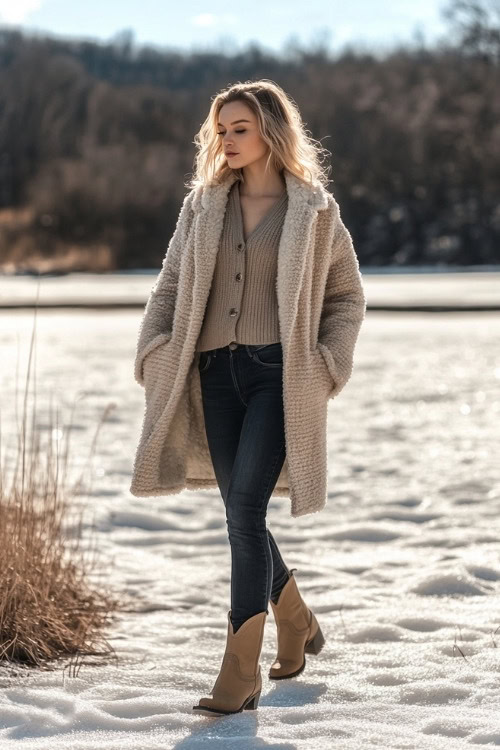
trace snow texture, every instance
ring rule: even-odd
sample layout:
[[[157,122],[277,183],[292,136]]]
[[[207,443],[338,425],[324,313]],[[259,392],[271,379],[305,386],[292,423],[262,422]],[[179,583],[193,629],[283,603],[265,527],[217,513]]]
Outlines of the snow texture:
[[[144,391],[134,382],[132,365],[140,310],[40,310],[37,319],[37,400],[42,431],[51,393],[66,424],[73,401],[78,398],[71,428],[72,469],[77,477],[87,460],[97,423],[108,403],[115,405],[102,427],[90,472],[91,490],[79,498],[86,508],[85,534],[94,537],[99,561],[93,577],[130,599],[129,611],[119,613],[107,636],[120,659],[107,665],[88,658],[77,677],[34,670],[12,674],[0,667],[0,745],[3,750],[92,750],[182,748],[245,749],[271,747],[292,749],[437,748],[441,750],[500,745],[500,557],[499,553],[500,467],[498,453],[500,406],[500,313],[368,313],[360,335],[352,378],[339,398],[329,403],[329,498],[322,513],[291,519],[286,498],[272,498],[267,519],[289,567],[295,567],[298,586],[321,624],[327,643],[319,656],[308,656],[306,669],[298,678],[274,683],[266,677],[276,649],[276,628],[271,614],[266,624],[262,654],[263,691],[258,709],[226,717],[200,717],[190,709],[212,687],[222,658],[229,602],[230,552],[222,502],[216,490],[145,499],[133,498],[128,492],[133,454],[144,406]],[[16,363],[19,356],[19,390],[23,392],[33,312],[0,311],[2,450],[12,461]]]

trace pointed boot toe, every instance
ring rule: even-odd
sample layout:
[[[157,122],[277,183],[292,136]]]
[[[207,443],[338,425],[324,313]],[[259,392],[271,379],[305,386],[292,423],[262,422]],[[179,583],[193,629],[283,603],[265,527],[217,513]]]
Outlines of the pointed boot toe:
[[[215,714],[222,715],[257,709],[262,687],[262,676],[259,662],[267,613],[263,611],[246,620],[234,634],[230,611],[229,609],[226,647],[219,674],[212,690],[210,696],[201,698],[198,704],[193,707],[193,711],[212,715]]]

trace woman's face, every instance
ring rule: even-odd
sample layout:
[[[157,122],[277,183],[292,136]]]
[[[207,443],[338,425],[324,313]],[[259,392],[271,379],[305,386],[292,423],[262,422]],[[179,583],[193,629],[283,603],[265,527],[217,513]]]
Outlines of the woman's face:
[[[256,118],[251,109],[243,101],[234,101],[225,104],[221,107],[218,120],[218,130],[221,146],[226,156],[229,167],[236,169],[240,169],[250,164],[266,158],[269,150],[267,145],[260,136]]]

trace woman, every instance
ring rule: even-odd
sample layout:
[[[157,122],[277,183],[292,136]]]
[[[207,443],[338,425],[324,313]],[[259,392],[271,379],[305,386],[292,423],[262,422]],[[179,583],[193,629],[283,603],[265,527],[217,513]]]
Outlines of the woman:
[[[195,141],[198,149],[195,172],[159,275],[147,303],[138,338],[134,377],[145,387],[146,409],[130,489],[136,497],[175,494],[184,489],[219,488],[224,503],[231,553],[231,608],[228,612],[227,639],[222,665],[210,695],[192,709],[217,715],[257,708],[262,682],[259,661],[269,600],[278,631],[278,652],[268,677],[281,680],[298,675],[305,667],[305,653],[319,653],[325,640],[314,613],[307,607],[270,531],[266,527],[267,506],[271,495],[289,496],[292,517],[320,511],[327,501],[327,404],[342,390],[351,375],[355,345],[365,313],[366,304],[357,257],[335,199],[325,188],[326,176],[319,162],[321,148],[307,135],[297,107],[279,86],[267,79],[233,85],[216,96]]]

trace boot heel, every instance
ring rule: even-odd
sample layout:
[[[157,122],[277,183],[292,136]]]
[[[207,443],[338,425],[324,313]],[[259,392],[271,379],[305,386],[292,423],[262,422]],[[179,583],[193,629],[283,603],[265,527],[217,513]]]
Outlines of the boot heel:
[[[310,641],[306,642],[304,650],[305,653],[317,655],[320,652],[324,645],[325,641],[323,634],[320,627],[318,625],[318,629],[314,637]]]
[[[261,691],[257,692],[244,707],[245,710],[253,710],[257,709],[261,692]]]

